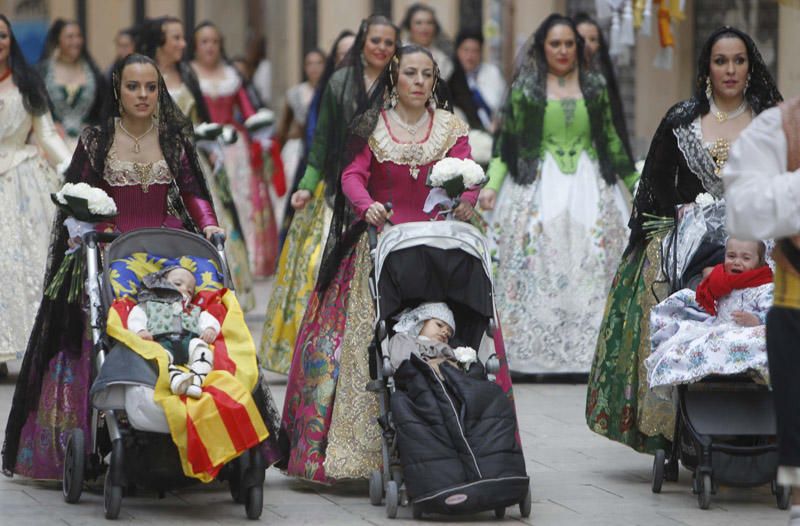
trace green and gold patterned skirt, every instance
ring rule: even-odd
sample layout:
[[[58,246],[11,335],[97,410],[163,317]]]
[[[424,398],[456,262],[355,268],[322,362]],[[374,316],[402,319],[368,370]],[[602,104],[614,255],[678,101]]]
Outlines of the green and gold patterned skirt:
[[[675,413],[671,402],[658,399],[647,389],[646,370],[643,362],[650,353],[649,316],[653,306],[668,295],[667,285],[659,280],[660,260],[660,236],[633,250],[623,259],[613,281],[607,302],[588,383],[586,414],[587,424],[592,431],[642,452],[651,453],[660,448],[666,448],[672,437]]]

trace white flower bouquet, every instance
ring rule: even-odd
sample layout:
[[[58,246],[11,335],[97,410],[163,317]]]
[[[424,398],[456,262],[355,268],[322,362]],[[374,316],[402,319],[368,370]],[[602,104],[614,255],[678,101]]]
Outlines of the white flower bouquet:
[[[458,199],[463,192],[481,187],[489,180],[482,167],[471,159],[462,159],[447,157],[437,162],[432,168],[428,175],[426,185],[432,188],[423,207],[424,212],[429,213],[438,206],[445,210],[451,211],[458,203]]]
[[[94,223],[108,220],[117,215],[117,208],[113,199],[106,194],[102,189],[91,186],[85,183],[65,183],[59,192],[51,194],[51,199],[64,213],[80,221]]]
[[[59,192],[51,194],[52,201],[68,216],[64,223],[68,230],[70,239],[80,237],[85,233],[94,229],[94,224],[110,220],[117,215],[118,210],[114,201],[106,192],[99,188],[93,187],[85,183],[65,183]],[[69,277],[70,284],[66,300],[71,303],[78,301],[82,294],[83,259],[76,254],[78,246],[67,250],[59,268],[45,290],[45,295],[51,299],[56,299],[65,280]]]
[[[492,156],[493,137],[490,134],[482,130],[474,129],[469,132],[468,139],[471,149],[472,158],[479,164],[484,166],[490,163]]]
[[[455,357],[459,364],[464,370],[468,370],[471,364],[477,362],[477,352],[473,348],[469,347],[458,347],[452,350]]]

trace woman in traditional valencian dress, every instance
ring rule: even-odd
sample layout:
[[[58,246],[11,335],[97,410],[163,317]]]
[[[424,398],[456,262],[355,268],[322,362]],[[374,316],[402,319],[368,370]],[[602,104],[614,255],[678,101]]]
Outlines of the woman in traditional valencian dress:
[[[194,125],[211,122],[211,117],[197,79],[191,67],[182,60],[186,44],[183,34],[183,25],[179,19],[172,17],[163,17],[147,20],[138,31],[140,52],[154,59],[163,75],[171,98]],[[242,230],[242,218],[231,194],[228,174],[224,165],[224,154],[217,141],[199,141],[197,145],[200,165],[210,190],[220,223],[225,229],[227,237],[225,250],[238,301],[244,311],[250,310],[255,304],[248,252]]]
[[[607,43],[599,24],[586,13],[578,13],[573,17],[578,33],[584,38],[584,56],[587,67],[599,73],[604,77],[612,112],[613,121],[620,139],[623,144],[628,155],[634,158],[630,143],[629,136],[616,74],[609,52]]]
[[[65,140],[73,151],[84,126],[98,124],[103,103],[103,96],[107,93],[106,82],[101,72],[87,51],[81,29],[77,22],[57,19],[51,26],[48,32],[45,47],[38,68],[43,79],[52,105],[54,119],[62,129]]]
[[[288,177],[293,178],[299,165],[305,149],[303,138],[307,119],[312,100],[324,72],[326,58],[324,52],[319,49],[313,49],[305,54],[303,69],[303,75],[306,80],[293,86],[286,92],[284,105],[280,119],[276,127],[274,139],[280,143],[284,169]],[[293,179],[289,182],[294,183]]]
[[[408,7],[401,23],[401,28],[406,32],[407,43],[421,46],[429,50],[439,66],[441,76],[446,82],[454,72],[454,64],[447,52],[439,47],[442,30],[441,25],[437,19],[435,10],[430,6],[424,3],[417,2]]]
[[[197,161],[191,124],[172,101],[153,61],[135,53],[116,65],[112,78],[114,105],[110,105],[100,126],[85,128],[66,174],[66,182],[83,182],[104,189],[116,202],[118,213],[111,226],[121,232],[150,227],[182,228],[209,236],[222,231],[218,226],[206,185]],[[85,337],[84,313],[80,302],[68,303],[67,296],[70,280],[66,279],[56,292],[43,298],[28,345],[14,394],[3,447],[3,471],[41,479],[61,479],[65,447],[70,430],[79,426],[89,437],[89,398],[92,342]],[[66,217],[59,211],[51,243],[49,263],[45,281],[50,284],[68,249],[67,230],[60,225]]]
[[[467,29],[459,32],[455,44],[456,48],[453,73],[447,83],[456,111],[461,113],[471,129],[490,133],[494,131],[496,115],[501,108],[507,87],[501,71],[496,65],[482,60],[484,39],[481,29]],[[476,145],[471,144],[474,150]]]
[[[292,221],[280,256],[279,269],[268,308],[262,338],[260,355],[265,368],[285,374],[289,371],[298,331],[315,284],[324,245],[327,238],[331,219],[330,203],[336,191],[340,168],[340,157],[344,149],[347,126],[359,105],[365,105],[372,86],[394,54],[399,30],[383,16],[372,16],[363,21],[350,51],[329,81],[322,96],[318,122],[309,154],[305,173],[292,197],[292,204],[298,209]]]
[[[693,97],[674,106],[667,112],[653,138],[634,202],[634,208],[629,224],[631,231],[629,242],[611,288],[589,379],[586,412],[587,423],[593,431],[637,450],[651,453],[664,445],[673,435],[674,411],[672,403],[661,401],[647,390],[645,361],[650,352],[649,318],[652,307],[670,294],[662,273],[661,242],[666,233],[662,231],[647,232],[646,222],[655,217],[676,218],[678,205],[693,203],[698,194],[707,193],[717,199],[723,198],[723,186],[719,174],[726,161],[729,147],[756,114],[780,102],[782,98],[751,38],[735,28],[723,27],[713,32],[704,45],[699,58],[696,88]]]
[[[482,207],[495,210],[491,225],[497,240],[496,295],[511,371],[522,373],[588,373],[607,292],[628,234],[629,197],[623,181],[632,179],[636,174],[632,161],[626,153],[612,123],[610,107],[603,77],[581,68],[583,42],[569,18],[551,14],[535,32],[532,43],[523,49],[521,64],[510,89],[495,144],[495,156],[489,168],[490,182],[481,193]]]
[[[45,88],[33,69],[27,64],[7,18],[0,14],[0,215],[0,235],[4,241],[3,255],[0,259],[0,271],[5,279],[0,291],[0,377],[7,374],[7,361],[22,357],[43,288],[43,274],[46,262],[49,234],[55,209],[50,200],[50,193],[57,190],[60,177],[51,166],[65,168],[70,158],[70,152],[58,134],[50,116]],[[46,161],[35,145],[25,144],[31,132],[46,154]]]
[[[341,31],[335,40],[325,61],[325,66],[321,77],[318,82],[307,112],[306,121],[303,133],[304,145],[303,154],[294,176],[289,197],[285,202],[279,234],[279,245],[282,251],[285,240],[295,212],[291,202],[291,197],[299,188],[299,184],[307,168],[307,160],[314,136],[319,115],[321,99],[332,76],[340,66],[350,50],[355,40],[356,34],[347,29]]]
[[[211,22],[204,22],[196,27],[192,36],[188,56],[192,68],[196,74],[212,121],[221,124],[233,125],[238,130],[239,140],[225,148],[225,166],[229,177],[231,193],[238,209],[250,257],[251,271],[254,276],[263,277],[271,275],[274,271],[277,258],[277,229],[268,186],[263,174],[263,159],[260,143],[253,142],[246,129],[234,116],[237,109],[242,119],[250,118],[256,111],[251,102],[241,76],[225,57],[221,33]]]
[[[365,391],[369,376],[367,347],[373,333],[374,310],[368,288],[368,279],[371,268],[366,231],[367,224],[381,227],[390,215],[381,203],[394,202],[391,218],[394,224],[435,218],[436,210],[426,213],[423,207],[430,189],[426,185],[427,175],[435,163],[445,157],[469,157],[468,126],[451,112],[449,101],[444,101],[437,87],[441,82],[430,52],[418,46],[405,46],[390,63],[385,79],[388,83],[390,108],[384,109],[383,86],[377,86],[370,109],[355,117],[347,149],[351,160],[343,169],[336,199],[330,238],[315,292],[311,297],[296,344],[285,399],[282,430],[289,445],[288,474],[327,484],[340,479],[365,478],[381,465],[380,428],[374,424],[379,411],[377,394]],[[455,213],[456,219],[469,220],[477,192],[464,193]],[[348,219],[354,213],[357,220],[351,227]],[[433,101],[444,103],[447,109],[439,108]],[[353,212],[345,210],[347,200]]]

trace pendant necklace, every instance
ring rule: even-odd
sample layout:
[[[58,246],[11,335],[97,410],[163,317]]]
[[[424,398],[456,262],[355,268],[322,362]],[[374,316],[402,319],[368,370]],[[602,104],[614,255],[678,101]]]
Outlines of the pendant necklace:
[[[428,111],[425,111],[418,121],[413,124],[408,124],[400,118],[395,109],[391,109],[388,113],[390,118],[408,133],[412,140],[410,144],[404,145],[408,153],[409,163],[409,172],[412,178],[416,180],[419,174],[419,166],[423,149],[419,142],[416,141],[416,135],[423,124],[427,122],[429,115]]]
[[[739,106],[731,112],[726,112],[719,109],[716,105],[713,96],[709,98],[710,110],[720,124],[722,123],[735,118],[743,114],[748,107],[746,99],[743,99]]]
[[[428,113],[429,112],[425,111],[418,121],[413,124],[409,124],[403,121],[397,113],[393,108],[389,113],[390,117],[399,125],[411,136],[414,138],[422,125],[427,121]]]
[[[151,121],[150,127],[141,135],[137,137],[132,134],[125,128],[121,119],[120,118],[119,123],[120,129],[130,138],[134,141],[133,152],[138,154],[141,150],[139,141],[147,135],[153,130],[154,126],[154,122]]]

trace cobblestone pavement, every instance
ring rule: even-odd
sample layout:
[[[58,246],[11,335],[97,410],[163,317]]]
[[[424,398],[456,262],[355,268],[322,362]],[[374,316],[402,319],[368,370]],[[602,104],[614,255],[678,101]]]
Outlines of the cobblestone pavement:
[[[532,479],[533,501],[531,518],[522,520],[517,509],[509,509],[504,522],[544,525],[633,525],[760,526],[786,524],[787,514],[778,510],[768,487],[748,489],[720,488],[707,512],[699,510],[690,487],[690,473],[682,468],[679,483],[665,483],[661,495],[652,494],[650,488],[651,457],[639,454],[590,432],[583,421],[585,385],[516,383],[514,389],[528,471]],[[356,524],[411,524],[411,509],[401,508],[396,521],[386,520],[384,508],[370,506],[365,483],[351,483],[342,487],[328,488],[306,485],[270,469],[265,483],[263,522],[269,524],[351,525]],[[90,486],[76,506],[64,503],[59,485],[0,477],[0,523],[15,526],[51,524],[80,525],[104,524],[101,482]],[[140,524],[193,525],[246,523],[243,506],[233,504],[225,485],[213,484],[170,493],[163,499],[143,491],[123,500],[119,522]],[[4,429],[19,363],[11,363],[11,377],[0,380],[0,420]],[[458,524],[499,524],[490,512],[468,517],[430,517],[430,521]],[[285,390],[285,377],[269,375],[270,384],[278,403],[282,403]],[[264,305],[247,317],[257,342],[263,320]],[[258,287],[262,300],[268,296],[269,284],[264,282]]]

